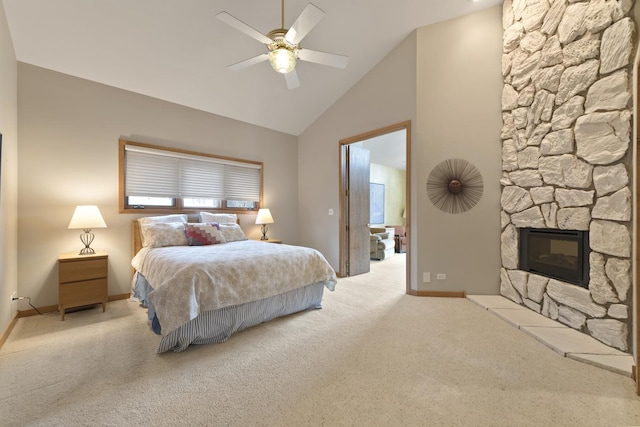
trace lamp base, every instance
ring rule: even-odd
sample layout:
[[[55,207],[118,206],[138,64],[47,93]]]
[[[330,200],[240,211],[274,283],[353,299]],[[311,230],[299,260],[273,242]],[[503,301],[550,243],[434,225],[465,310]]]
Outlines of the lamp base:
[[[85,246],[79,253],[79,255],[84,255],[95,254],[95,250],[90,247],[90,245],[94,239],[95,235],[91,233],[91,229],[83,229],[84,233],[80,235],[80,239]]]
[[[264,224],[262,224],[261,227],[262,235],[261,240],[268,240],[268,238],[266,234],[268,230],[267,226]]]

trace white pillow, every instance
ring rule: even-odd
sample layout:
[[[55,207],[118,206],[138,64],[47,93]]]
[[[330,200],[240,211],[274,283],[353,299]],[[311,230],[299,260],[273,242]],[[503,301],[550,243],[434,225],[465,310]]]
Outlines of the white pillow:
[[[141,224],[141,232],[143,239],[143,247],[185,246],[189,245],[185,231],[184,224],[180,222],[166,223],[158,222],[160,223]]]
[[[221,214],[206,212],[200,212],[200,222],[202,223],[215,222],[221,224],[237,224],[237,214]]]
[[[188,216],[185,214],[173,214],[169,215],[139,218],[138,221],[142,226],[142,224],[163,223],[184,223],[188,222]]]
[[[246,236],[241,228],[238,224],[232,223],[234,224],[219,224],[221,233],[224,237],[226,242],[231,242],[235,241],[248,240],[247,236]]]

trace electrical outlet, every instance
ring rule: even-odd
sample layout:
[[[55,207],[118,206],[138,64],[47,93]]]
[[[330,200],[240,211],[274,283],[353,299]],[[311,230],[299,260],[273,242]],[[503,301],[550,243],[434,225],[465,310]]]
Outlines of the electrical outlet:
[[[431,281],[431,276],[430,272],[423,272],[423,283],[430,283]]]
[[[14,300],[14,298],[17,298],[17,292],[13,292],[12,296],[11,294],[10,302],[12,303]]]
[[[447,275],[442,273],[438,273],[437,276],[437,280],[446,280],[447,276]]]

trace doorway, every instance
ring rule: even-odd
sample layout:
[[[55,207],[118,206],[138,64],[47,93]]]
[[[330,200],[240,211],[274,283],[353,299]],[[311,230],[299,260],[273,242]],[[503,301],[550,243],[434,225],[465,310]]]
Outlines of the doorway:
[[[411,121],[406,121],[341,140],[339,144],[340,156],[340,244],[339,258],[340,266],[339,276],[344,277],[369,272],[370,251],[369,185],[370,181],[369,168],[362,165],[363,158],[358,149],[363,148],[370,153],[370,163],[388,163],[400,153],[402,158],[395,160],[397,168],[398,162],[402,162],[405,174],[404,206],[395,206],[396,216],[402,215],[406,234],[406,289],[410,290],[410,268],[411,184],[411,155],[410,151],[411,139]],[[388,218],[394,218],[391,212]]]

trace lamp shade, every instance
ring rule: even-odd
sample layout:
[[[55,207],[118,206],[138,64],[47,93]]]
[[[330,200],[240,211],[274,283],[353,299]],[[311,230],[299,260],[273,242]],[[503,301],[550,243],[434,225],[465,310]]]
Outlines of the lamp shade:
[[[269,209],[265,208],[266,209],[259,209],[256,219],[255,225],[256,224],[269,224],[274,223],[274,221]]]
[[[69,224],[68,229],[83,229],[106,228],[107,226],[97,206],[93,205],[78,205],[76,208]]]

